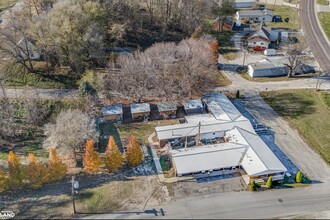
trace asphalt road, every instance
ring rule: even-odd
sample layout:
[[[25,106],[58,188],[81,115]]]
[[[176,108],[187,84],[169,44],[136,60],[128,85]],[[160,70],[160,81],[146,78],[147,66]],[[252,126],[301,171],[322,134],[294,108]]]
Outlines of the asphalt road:
[[[316,8],[316,0],[300,0],[300,18],[303,29],[304,34],[307,41],[310,47],[310,48],[319,64],[321,68],[326,74],[330,74],[330,46],[321,29],[319,25],[317,15]]]

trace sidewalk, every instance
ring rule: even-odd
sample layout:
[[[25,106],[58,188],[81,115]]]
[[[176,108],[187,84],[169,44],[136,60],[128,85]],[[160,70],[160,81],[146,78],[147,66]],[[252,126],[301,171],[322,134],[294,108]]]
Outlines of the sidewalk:
[[[156,135],[154,131],[148,138],[148,140],[151,150],[152,155],[151,155],[154,162],[155,166],[156,167],[159,179],[162,182],[169,183],[173,183],[178,181],[178,179],[177,177],[165,178],[163,172],[158,155],[157,156],[157,151],[154,145],[153,138]]]

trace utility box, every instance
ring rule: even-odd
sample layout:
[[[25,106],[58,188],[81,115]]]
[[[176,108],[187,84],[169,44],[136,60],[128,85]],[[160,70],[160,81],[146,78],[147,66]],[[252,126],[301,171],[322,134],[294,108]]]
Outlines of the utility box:
[[[276,50],[274,49],[265,49],[264,51],[264,55],[268,56],[272,56],[276,55]]]

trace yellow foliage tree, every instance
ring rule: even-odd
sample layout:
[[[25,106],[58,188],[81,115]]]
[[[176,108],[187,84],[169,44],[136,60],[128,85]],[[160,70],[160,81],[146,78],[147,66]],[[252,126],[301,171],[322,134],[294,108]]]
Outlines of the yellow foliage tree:
[[[97,153],[94,149],[94,141],[92,140],[87,140],[85,150],[85,154],[83,159],[84,169],[86,172],[91,173],[97,172],[101,164],[101,159]]]
[[[3,170],[0,169],[0,192],[2,192],[6,190],[7,190],[8,186],[8,178],[6,174]]]
[[[22,165],[19,159],[16,154],[12,151],[10,151],[8,157],[9,176],[9,187],[14,188],[22,186],[24,178],[23,166]]]
[[[109,172],[114,172],[118,170],[123,164],[123,160],[124,160],[113,137],[114,136],[110,136],[105,154],[106,154],[105,162],[106,168],[107,168]]]
[[[27,167],[28,174],[27,176],[27,180],[28,180],[31,187],[34,188],[39,188],[44,183],[47,181],[47,173],[46,168],[42,165],[39,164],[36,157],[31,153],[30,152],[28,156],[30,160],[30,162]]]
[[[53,148],[50,148],[50,153],[48,163],[48,176],[47,180],[50,181],[55,181],[63,179],[66,175],[67,171],[67,166],[63,163],[61,159],[58,155],[55,148],[51,147]]]
[[[141,164],[143,158],[143,154],[141,150],[141,148],[135,136],[131,135],[129,138],[129,143],[126,152],[126,157],[127,161],[130,166],[134,167],[140,164]]]

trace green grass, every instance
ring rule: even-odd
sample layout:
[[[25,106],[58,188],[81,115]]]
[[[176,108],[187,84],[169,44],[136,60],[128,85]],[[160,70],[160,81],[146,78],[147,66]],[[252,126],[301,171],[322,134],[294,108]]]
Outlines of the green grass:
[[[122,202],[132,194],[134,186],[134,181],[114,181],[114,182],[90,189],[85,190],[81,192],[81,193],[77,195],[77,209],[86,212],[96,213],[105,211],[109,212],[111,211],[115,211],[119,209],[123,206]]]
[[[246,72],[241,72],[240,75],[243,78],[250,81],[259,82],[270,82],[287,81],[298,80],[304,78],[315,76],[315,74],[309,74],[297,75],[289,78],[286,76],[268,77],[261,77],[253,78]]]
[[[318,15],[318,17],[322,27],[326,34],[329,40],[330,40],[330,12],[319,12]]]
[[[123,124],[119,124],[115,123],[107,122],[100,124],[99,128],[100,132],[100,137],[104,136],[108,136],[110,135],[114,136],[116,143],[120,149],[128,143],[128,136],[133,135],[138,139],[139,143],[148,144],[148,139],[147,139],[154,130],[156,126],[163,125],[178,124],[177,120],[160,120],[158,121],[154,121],[137,123]],[[100,138],[99,147],[101,152],[106,149],[108,139],[104,139]]]
[[[273,4],[266,4],[266,8],[272,10],[274,9],[274,14],[276,15],[280,15],[282,18],[283,22],[266,22],[266,26],[277,27],[293,29],[300,29],[300,22],[299,18],[298,9],[287,6],[277,5],[275,5],[275,9]],[[289,22],[288,23],[284,21],[285,18],[289,18]]]
[[[317,0],[317,4],[326,5],[330,4],[329,3],[328,0]]]
[[[329,100],[330,92],[317,92],[313,90],[284,90],[282,91],[262,92],[261,94],[265,101],[276,110],[279,114],[287,119],[293,127],[294,126],[310,145],[315,148],[328,163],[330,163],[330,137],[329,133],[330,129],[330,115]]]
[[[18,1],[16,0],[0,0],[0,12],[6,9],[12,4]]]
[[[284,0],[284,1],[292,4],[296,4],[300,3],[300,0]]]
[[[8,158],[8,153],[0,152],[0,160],[7,160]]]

